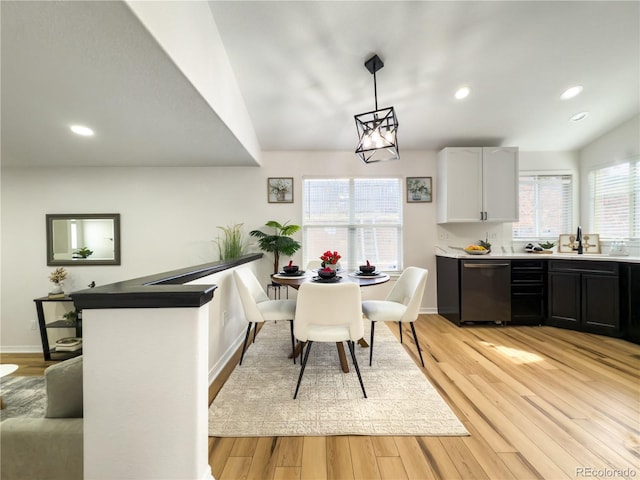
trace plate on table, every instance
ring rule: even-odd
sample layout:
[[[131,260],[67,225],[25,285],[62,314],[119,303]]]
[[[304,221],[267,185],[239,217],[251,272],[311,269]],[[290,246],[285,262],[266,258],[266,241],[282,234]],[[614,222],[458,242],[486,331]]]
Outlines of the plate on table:
[[[303,270],[298,270],[297,272],[293,273],[289,273],[282,271],[278,272],[278,275],[286,277],[297,277],[305,275],[305,271]]]
[[[356,271],[351,274],[351,275],[356,277],[363,278],[375,278],[381,275],[382,273],[383,272],[375,271],[371,273],[364,273],[360,271]]]
[[[337,276],[329,278],[323,278],[319,276],[313,276],[312,281],[320,283],[334,283],[339,282],[342,278],[343,277],[337,275]]]

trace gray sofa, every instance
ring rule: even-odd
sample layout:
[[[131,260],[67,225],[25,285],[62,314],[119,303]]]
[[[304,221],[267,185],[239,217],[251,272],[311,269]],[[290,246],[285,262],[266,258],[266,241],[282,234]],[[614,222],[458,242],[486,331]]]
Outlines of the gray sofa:
[[[44,372],[47,395],[47,405],[44,418],[10,418],[0,422],[0,480],[37,480],[70,480],[83,478],[83,423],[82,356],[50,366]]]

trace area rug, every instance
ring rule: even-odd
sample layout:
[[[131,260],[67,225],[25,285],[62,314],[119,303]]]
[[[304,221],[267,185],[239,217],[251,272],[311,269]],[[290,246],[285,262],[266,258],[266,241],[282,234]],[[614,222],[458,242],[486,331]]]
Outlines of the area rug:
[[[0,394],[5,405],[5,408],[0,410],[0,421],[12,417],[44,417],[46,406],[46,399],[45,380],[43,376],[5,376],[0,381]]]
[[[209,410],[209,435],[223,437],[364,435],[456,436],[469,435],[465,428],[384,323],[377,326],[375,338],[373,365],[369,368],[369,348],[363,348],[356,344],[356,353],[368,399],[364,398],[347,349],[350,373],[342,373],[335,344],[313,343],[297,400],[292,400],[300,368],[299,362],[295,366],[288,357],[291,350],[289,322],[267,322],[258,334],[257,339],[248,349],[242,365],[236,367],[216,397]]]

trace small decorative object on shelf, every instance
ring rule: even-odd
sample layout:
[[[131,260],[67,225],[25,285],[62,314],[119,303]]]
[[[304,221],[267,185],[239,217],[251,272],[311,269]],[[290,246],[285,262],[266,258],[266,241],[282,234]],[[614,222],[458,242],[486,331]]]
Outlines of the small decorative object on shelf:
[[[60,298],[64,297],[63,286],[63,280],[65,280],[67,276],[67,272],[63,267],[59,267],[49,275],[49,279],[54,285],[53,289],[49,293],[49,298]]]
[[[56,341],[55,346],[55,350],[59,352],[73,352],[82,349],[82,338],[76,337],[66,337],[60,339]]]
[[[64,313],[63,315],[64,320],[71,325],[75,325],[78,319],[78,310],[74,310]]]

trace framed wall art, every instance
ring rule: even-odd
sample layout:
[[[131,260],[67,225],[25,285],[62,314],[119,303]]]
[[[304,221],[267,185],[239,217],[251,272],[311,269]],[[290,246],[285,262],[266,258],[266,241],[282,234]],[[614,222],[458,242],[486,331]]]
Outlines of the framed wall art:
[[[293,203],[293,177],[270,177],[267,179],[268,199],[268,203]]]
[[[407,177],[406,181],[407,201],[408,203],[419,202],[432,202],[432,177]]]
[[[559,236],[558,249],[558,253],[577,253],[577,249],[576,234],[562,234]],[[599,239],[599,234],[591,234],[587,233],[583,235],[583,253],[597,254],[601,252],[600,240]]]

